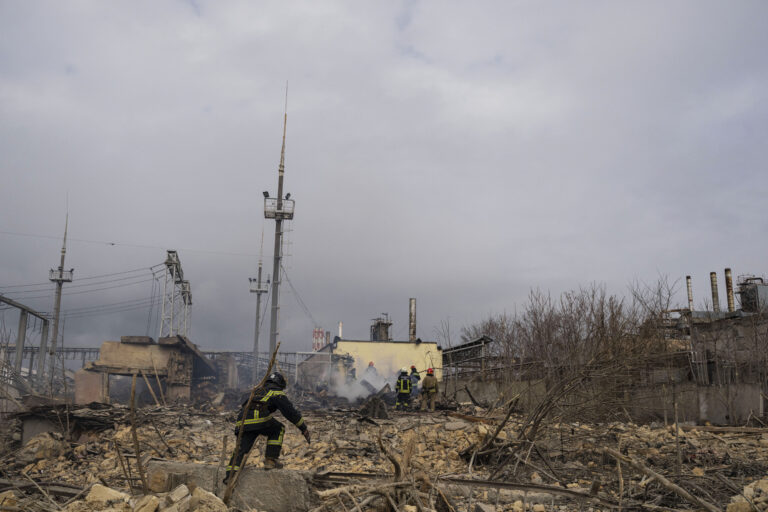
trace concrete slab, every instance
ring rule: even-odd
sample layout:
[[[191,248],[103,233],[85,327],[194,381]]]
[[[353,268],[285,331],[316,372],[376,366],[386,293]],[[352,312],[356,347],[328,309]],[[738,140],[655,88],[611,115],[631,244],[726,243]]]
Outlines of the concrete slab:
[[[287,470],[266,470],[246,467],[241,474],[230,505],[244,509],[268,510],[276,512],[307,511],[315,504],[316,496],[311,490],[308,482],[312,473]],[[224,476],[224,470],[219,471],[218,466],[212,465],[153,460],[148,463],[147,471],[150,490],[154,492],[166,492],[171,488],[183,483],[188,485],[192,484],[220,496],[224,494],[224,486],[221,482]]]

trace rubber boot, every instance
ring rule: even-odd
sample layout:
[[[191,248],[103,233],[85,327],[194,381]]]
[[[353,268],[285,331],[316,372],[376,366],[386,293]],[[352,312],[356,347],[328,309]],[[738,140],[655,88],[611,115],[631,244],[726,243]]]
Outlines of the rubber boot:
[[[278,460],[274,458],[265,457],[263,466],[265,470],[275,469],[279,469],[283,468],[283,464]]]

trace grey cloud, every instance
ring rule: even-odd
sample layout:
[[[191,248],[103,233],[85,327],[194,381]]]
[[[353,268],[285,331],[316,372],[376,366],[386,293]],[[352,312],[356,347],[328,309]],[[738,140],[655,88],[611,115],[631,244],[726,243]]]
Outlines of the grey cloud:
[[[441,320],[449,318],[456,329],[493,311],[513,310],[537,286],[555,293],[597,280],[619,294],[633,278],[651,281],[660,273],[676,278],[693,272],[697,296],[704,298],[709,271],[732,265],[736,273],[763,272],[765,209],[766,57],[765,4],[761,2],[589,3],[581,4],[487,2],[481,5],[423,1],[381,4],[204,2],[80,4],[2,3],[0,15],[0,230],[55,235],[61,232],[68,190],[72,238],[144,244],[155,249],[73,242],[67,257],[79,277],[159,264],[166,248],[178,248],[194,293],[193,338],[202,345],[247,349],[252,342],[255,298],[247,292],[247,277],[255,275],[256,258],[212,253],[258,254],[262,227],[265,233],[265,272],[271,272],[272,224],[263,220],[261,190],[276,191],[285,79],[290,80],[286,188],[298,202],[287,264],[290,277],[318,322],[333,332],[341,319],[347,336],[367,337],[369,319],[385,311],[394,315],[396,333],[407,323],[407,298],[418,297],[420,334],[430,337]],[[42,282],[58,260],[59,241],[0,235],[0,285]],[[147,311],[68,321],[66,339],[87,345],[146,329]],[[281,307],[282,334],[288,349],[308,349],[312,326],[286,286]],[[148,296],[148,289],[65,296],[64,309]],[[49,311],[53,301],[40,298],[31,305]]]

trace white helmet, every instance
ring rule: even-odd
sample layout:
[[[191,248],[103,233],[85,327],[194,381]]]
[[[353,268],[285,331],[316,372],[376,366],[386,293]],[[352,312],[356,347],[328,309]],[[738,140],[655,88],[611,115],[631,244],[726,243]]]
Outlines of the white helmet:
[[[400,370],[400,373],[408,373],[408,371],[406,367],[402,367]]]

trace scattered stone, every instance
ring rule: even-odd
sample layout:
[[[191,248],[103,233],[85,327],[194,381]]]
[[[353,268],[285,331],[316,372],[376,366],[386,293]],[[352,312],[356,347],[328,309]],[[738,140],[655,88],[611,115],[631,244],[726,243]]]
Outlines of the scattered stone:
[[[227,506],[215,495],[197,486],[192,493],[192,497],[190,501],[190,509],[196,512],[227,512]]]
[[[468,425],[466,422],[462,421],[449,421],[451,422],[447,422],[444,426],[445,431],[454,431],[461,430],[465,429]]]
[[[151,495],[146,495],[139,500],[134,507],[134,512],[155,512],[158,508],[160,504],[160,500],[157,496]]]
[[[18,453],[16,457],[17,461],[23,464],[29,464],[38,461],[55,459],[68,451],[69,445],[61,440],[61,436],[48,432],[44,432],[30,439],[27,443]]]
[[[752,507],[746,500],[741,502],[737,502],[728,504],[726,512],[752,512]]]
[[[190,494],[189,489],[185,484],[181,484],[172,491],[166,496],[165,501],[166,505],[171,505],[180,501],[184,498]]]
[[[122,502],[128,503],[130,497],[128,494],[106,487],[100,484],[96,484],[91,489],[85,499],[86,502],[101,502],[105,503]]]
[[[11,490],[0,493],[0,505],[7,507],[15,507],[18,502],[18,496],[14,490]]]

